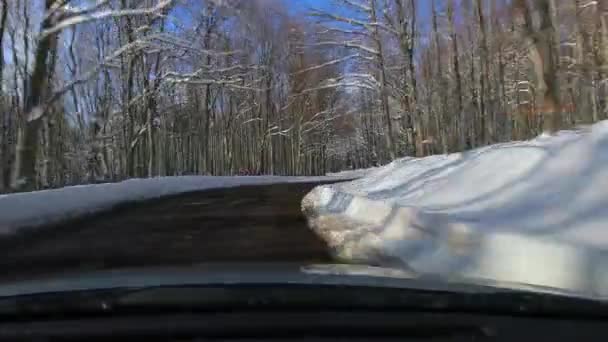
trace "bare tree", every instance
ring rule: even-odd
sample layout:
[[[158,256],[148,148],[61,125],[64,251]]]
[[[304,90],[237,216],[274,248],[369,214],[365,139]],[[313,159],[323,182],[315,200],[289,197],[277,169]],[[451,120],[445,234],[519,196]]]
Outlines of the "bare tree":
[[[350,25],[350,29],[342,29],[334,25],[326,28],[324,32],[338,33],[344,35],[346,40],[341,42],[336,40],[319,42],[316,46],[342,46],[359,52],[358,57],[371,62],[372,68],[378,72],[370,73],[344,75],[357,80],[353,82],[341,82],[331,86],[357,86],[377,89],[385,122],[387,128],[385,133],[387,150],[390,159],[394,159],[397,153],[394,138],[393,118],[389,103],[389,92],[386,71],[387,67],[383,47],[383,39],[381,30],[391,30],[379,21],[377,0],[366,0],[361,2],[341,0],[350,7],[363,19],[345,17],[331,13],[314,10],[313,15],[331,21]]]
[[[559,52],[558,51],[558,32],[556,28],[556,8],[553,0],[542,0],[536,2],[537,10],[540,16],[540,27],[536,31],[532,18],[531,10],[526,0],[518,0],[517,5],[524,17],[525,27],[525,39],[526,43],[529,47],[529,57],[534,65],[534,69],[536,74],[537,84],[535,88],[537,95],[536,102],[539,106],[541,112],[545,117],[543,121],[545,130],[553,132],[559,129],[561,124],[561,98],[558,77]]]
[[[575,0],[575,21],[574,25],[576,29],[576,61],[575,61],[582,73],[581,105],[578,109],[586,124],[598,121],[598,110],[596,100],[593,71],[592,50],[592,33],[588,25],[585,21],[584,16],[586,9],[582,0]]]
[[[36,164],[39,141],[39,133],[47,107],[46,100],[52,97],[48,90],[48,72],[54,68],[53,64],[49,67],[49,60],[56,52],[57,34],[62,30],[71,26],[88,21],[105,17],[128,17],[132,15],[137,15],[153,13],[161,10],[169,5],[170,1],[162,1],[156,7],[139,11],[133,11],[126,9],[115,11],[108,10],[96,12],[105,1],[99,3],[92,9],[85,9],[73,12],[64,10],[65,1],[46,0],[43,9],[44,14],[40,27],[38,43],[34,55],[34,66],[31,76],[24,78],[25,85],[24,118],[24,128],[19,131],[17,146],[17,155],[14,165],[12,180],[12,187],[21,190],[31,190],[35,188]],[[30,17],[25,13],[25,21]],[[28,52],[26,47],[25,55],[27,58]],[[131,92],[129,86],[127,92]]]
[[[493,126],[489,119],[487,104],[486,103],[489,96],[488,87],[486,80],[489,79],[485,76],[489,74],[490,70],[489,65],[489,59],[488,44],[486,24],[484,9],[483,4],[483,0],[476,0],[475,6],[477,11],[477,15],[479,23],[480,33],[479,37],[481,74],[483,75],[480,79],[480,94],[479,98],[480,106],[480,139],[484,145],[489,143],[489,136],[493,135],[489,128]]]
[[[511,139],[525,139],[540,133],[541,126],[550,131],[584,122],[588,124],[608,117],[606,0],[542,1],[433,0],[430,20],[419,23],[420,3],[415,0],[333,0],[335,5],[345,9],[309,10],[309,17],[286,7],[282,1],[234,1],[106,0],[91,2],[63,0],[38,3],[0,0],[0,44],[8,48],[0,62],[1,178],[15,190],[30,190],[90,182],[116,181],[132,177],[171,176],[189,174],[322,174],[331,170],[379,165],[401,156],[453,152]],[[189,21],[175,20],[187,14]]]
[[[608,101],[606,98],[608,91],[606,84],[606,80],[608,80],[608,16],[608,0],[597,0],[595,14],[596,28],[594,36],[594,51],[595,59],[598,70],[598,77],[597,84],[599,84],[598,89],[599,93],[601,118],[608,118]]]
[[[4,43],[4,37],[6,26],[8,15],[8,7],[7,0],[2,0],[0,3],[2,6],[2,11],[0,17],[0,47],[2,47],[3,49]],[[1,56],[0,61],[0,84],[3,84],[3,74],[5,61],[4,60],[4,56]]]
[[[36,49],[34,61],[34,68],[31,76],[26,84],[25,104],[23,111],[25,115],[24,122],[24,128],[19,131],[17,146],[17,157],[14,166],[12,187],[21,190],[33,190],[35,186],[36,169],[35,169],[38,146],[39,131],[42,123],[42,117],[46,109],[42,106],[47,88],[48,77],[49,68],[47,64],[50,55],[53,54],[56,47],[56,41],[52,35],[47,35],[41,38]],[[42,20],[41,31],[51,28],[54,24],[54,20],[53,16],[48,16]],[[48,12],[55,4],[54,0],[45,0],[44,13]]]
[[[6,145],[8,146],[7,140],[8,136],[7,115],[4,108],[8,107],[4,102],[3,90],[4,84],[4,57],[3,53],[0,57],[0,129],[1,127],[0,136],[0,154],[0,192],[4,191],[5,180],[5,166],[8,161]],[[0,17],[0,47],[4,52],[4,37],[8,15],[8,5],[6,0],[2,0],[0,3],[2,5],[1,9],[2,11]]]
[[[466,119],[464,116],[463,97],[462,93],[463,89],[460,66],[460,57],[458,39],[456,32],[454,20],[454,16],[455,0],[449,0],[447,4],[447,13],[449,24],[449,33],[452,46],[452,54],[453,72],[455,76],[455,89],[457,108],[457,115],[459,123],[459,149],[465,149],[466,133],[466,125],[465,123]]]

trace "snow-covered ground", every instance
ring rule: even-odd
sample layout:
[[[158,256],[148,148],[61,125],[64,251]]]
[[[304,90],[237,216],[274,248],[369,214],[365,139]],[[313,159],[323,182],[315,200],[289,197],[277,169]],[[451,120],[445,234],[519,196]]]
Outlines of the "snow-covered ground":
[[[563,131],[553,136],[543,135],[530,141],[499,144],[467,152],[416,159],[406,158],[368,172],[364,177],[352,182],[315,188],[303,201],[303,208],[309,219],[310,225],[328,240],[339,255],[345,258],[379,263],[407,265],[419,272],[459,277],[464,276],[563,288],[608,296],[608,120],[577,131]]]
[[[189,176],[187,177],[172,177],[148,179],[132,179],[120,183],[74,186],[60,189],[5,195],[0,195],[0,235],[12,234],[23,228],[32,228],[57,222],[108,209],[121,204],[190,192],[212,189],[236,187],[246,185],[262,185],[280,183],[330,181],[350,178],[344,177],[285,177],[271,176],[249,177],[205,177]]]

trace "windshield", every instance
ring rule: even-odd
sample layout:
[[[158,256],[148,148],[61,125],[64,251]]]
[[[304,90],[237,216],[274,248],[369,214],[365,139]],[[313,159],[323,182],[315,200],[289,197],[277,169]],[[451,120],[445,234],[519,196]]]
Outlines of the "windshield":
[[[0,0],[0,251],[0,282],[100,270],[218,263],[309,264],[353,264],[399,269],[414,275],[559,289],[596,298],[608,296],[608,282],[602,274],[608,241],[608,190],[608,113],[608,0],[36,0]]]

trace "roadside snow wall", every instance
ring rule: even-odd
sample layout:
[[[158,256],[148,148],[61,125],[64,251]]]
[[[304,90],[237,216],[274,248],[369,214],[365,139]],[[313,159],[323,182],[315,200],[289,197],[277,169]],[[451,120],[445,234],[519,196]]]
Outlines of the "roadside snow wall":
[[[499,144],[461,153],[423,158],[405,158],[369,172],[365,177],[351,182],[317,187],[303,199],[302,207],[312,229],[325,239],[338,257],[348,261],[372,263],[377,265],[405,267],[424,274],[452,277],[480,278],[493,281],[536,285],[563,289],[608,297],[608,120],[577,131],[563,131],[551,136],[543,135],[531,141]]]

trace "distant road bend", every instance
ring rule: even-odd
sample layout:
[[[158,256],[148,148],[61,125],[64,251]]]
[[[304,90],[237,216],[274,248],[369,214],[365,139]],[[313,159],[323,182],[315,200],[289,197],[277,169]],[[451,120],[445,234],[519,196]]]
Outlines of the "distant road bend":
[[[307,227],[305,219],[301,213],[300,204],[304,195],[322,182],[266,185],[210,190],[180,195],[128,205],[106,212],[0,241],[3,256],[0,265],[3,280],[34,276],[62,271],[83,271],[125,267],[183,265],[210,262],[262,262],[319,263],[332,262],[326,244]]]

